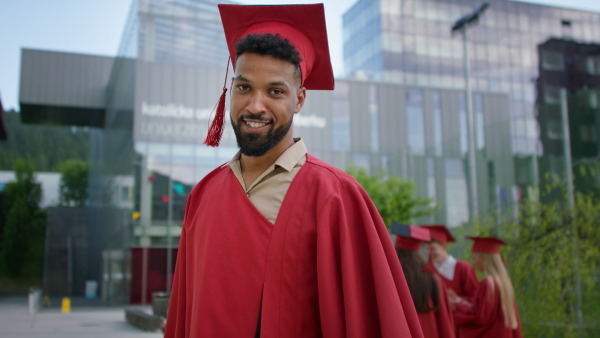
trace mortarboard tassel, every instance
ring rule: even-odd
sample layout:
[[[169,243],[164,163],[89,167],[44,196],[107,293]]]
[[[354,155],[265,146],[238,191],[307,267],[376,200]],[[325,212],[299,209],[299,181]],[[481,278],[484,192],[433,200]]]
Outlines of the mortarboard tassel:
[[[215,116],[209,128],[207,136],[203,143],[204,144],[211,147],[217,147],[219,146],[224,129],[225,125],[225,102],[226,94],[227,90],[226,85],[230,60],[229,57],[227,65],[225,80],[223,87],[223,91],[216,107],[216,111]]]
[[[423,271],[434,274],[438,275],[437,269],[435,267],[433,262],[433,258],[432,251],[430,250],[428,250],[428,254],[429,254],[428,260],[426,264],[423,268]]]

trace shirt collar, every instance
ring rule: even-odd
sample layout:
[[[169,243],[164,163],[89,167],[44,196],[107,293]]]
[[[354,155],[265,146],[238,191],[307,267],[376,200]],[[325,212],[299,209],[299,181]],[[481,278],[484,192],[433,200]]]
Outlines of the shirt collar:
[[[457,260],[451,255],[448,255],[448,258],[443,262],[439,264],[434,263],[435,266],[439,273],[444,277],[449,280],[453,280],[454,278],[454,273]]]
[[[282,168],[289,172],[294,168],[307,153],[307,149],[302,139],[300,138],[295,138],[294,141],[296,143],[289,148],[275,161],[274,165]]]
[[[448,256],[446,260],[444,262],[440,263],[434,263],[438,266],[435,267],[444,268],[448,268],[456,264],[456,260],[452,255],[448,254]]]

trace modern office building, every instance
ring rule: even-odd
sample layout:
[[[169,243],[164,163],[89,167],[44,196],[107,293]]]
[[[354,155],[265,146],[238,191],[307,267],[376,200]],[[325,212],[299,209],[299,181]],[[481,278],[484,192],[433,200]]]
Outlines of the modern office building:
[[[539,60],[539,76],[537,80],[537,90],[538,120],[540,127],[540,140],[546,154],[561,156],[564,152],[562,139],[562,124],[560,110],[560,91],[563,87],[569,95],[567,108],[569,112],[570,139],[572,156],[575,160],[598,157],[600,153],[600,146],[598,136],[600,129],[600,113],[598,102],[600,95],[600,44],[581,43],[570,39],[563,39],[551,38],[538,46]]]
[[[598,102],[600,95],[600,44],[582,43],[569,38],[552,38],[538,45],[539,59],[539,76],[537,80],[537,118],[540,128],[540,139],[545,155],[539,159],[542,168],[549,168],[549,173],[561,173],[566,164],[564,155],[567,148],[571,156],[575,189],[580,192],[596,194],[600,193],[600,175],[595,172],[600,154],[600,109]],[[563,128],[568,127],[569,137],[565,143]],[[556,174],[541,182],[550,182]],[[567,102],[562,105],[562,94]],[[563,23],[569,27],[570,22]],[[565,122],[563,116],[567,117]]]
[[[85,278],[100,281],[103,298],[110,302],[147,302],[152,292],[168,290],[188,194],[196,183],[213,168],[230,160],[237,151],[233,133],[228,126],[220,148],[208,148],[202,145],[208,126],[209,118],[221,92],[228,57],[215,1],[205,0],[134,0],[117,57],[112,58],[24,49],[22,55],[20,103],[22,119],[27,122],[90,126],[91,134],[90,208],[95,210],[89,226],[111,232],[94,245],[103,249],[94,272]],[[467,105],[464,84],[461,40],[450,35],[452,22],[478,4],[474,1],[360,0],[344,15],[344,54],[347,77],[336,79],[335,91],[310,91],[302,112],[294,118],[294,132],[305,140],[310,153],[342,169],[352,164],[373,172],[378,168],[415,181],[419,195],[432,198],[440,208],[434,216],[421,221],[445,223],[455,228],[469,220],[469,208],[466,124]],[[511,206],[533,182],[533,167],[542,153],[535,113],[535,82],[538,77],[537,45],[551,36],[562,36],[561,19],[571,19],[573,37],[592,40],[591,29],[599,32],[600,14],[575,11],[496,0],[477,26],[471,29],[477,181],[480,213]]]
[[[548,161],[537,161],[536,157],[563,155],[546,151],[541,138],[536,111],[536,80],[540,77],[538,63],[538,45],[552,38],[567,37],[580,43],[597,43],[600,38],[597,33],[600,29],[600,13],[595,13],[503,0],[488,0],[489,7],[480,18],[477,24],[467,29],[470,54],[471,86],[475,92],[503,93],[508,96],[510,116],[511,150],[506,156],[514,155],[514,197],[521,196],[526,187],[536,184],[539,176],[550,170],[564,171],[564,167],[559,169],[539,166]],[[465,90],[462,37],[451,35],[451,27],[460,18],[482,4],[482,0],[359,0],[344,16],[344,57],[345,71],[349,77],[397,83],[407,86],[417,86],[451,88],[461,92]],[[467,124],[464,117],[460,125],[460,135],[466,136]],[[488,121],[477,121],[476,123],[488,125]]]

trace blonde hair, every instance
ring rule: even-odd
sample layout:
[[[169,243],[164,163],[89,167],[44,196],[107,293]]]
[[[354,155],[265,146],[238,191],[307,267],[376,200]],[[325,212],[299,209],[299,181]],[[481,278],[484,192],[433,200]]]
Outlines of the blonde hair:
[[[499,254],[483,253],[476,253],[483,257],[484,272],[495,280],[498,286],[500,293],[500,300],[505,326],[514,329],[516,329],[518,325],[515,307],[515,299],[513,286],[504,263]],[[494,289],[494,284],[490,278],[489,281],[493,293]]]

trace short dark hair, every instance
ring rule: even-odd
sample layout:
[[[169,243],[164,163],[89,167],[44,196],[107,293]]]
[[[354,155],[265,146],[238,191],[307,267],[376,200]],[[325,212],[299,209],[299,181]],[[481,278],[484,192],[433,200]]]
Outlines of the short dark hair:
[[[295,66],[296,70],[295,74],[300,81],[301,77],[301,73],[299,64],[302,60],[298,51],[294,45],[287,39],[278,34],[273,34],[267,33],[265,34],[250,34],[238,40],[234,45],[236,52],[236,58],[238,58],[245,53],[253,53],[261,55],[268,55],[291,63]]]

